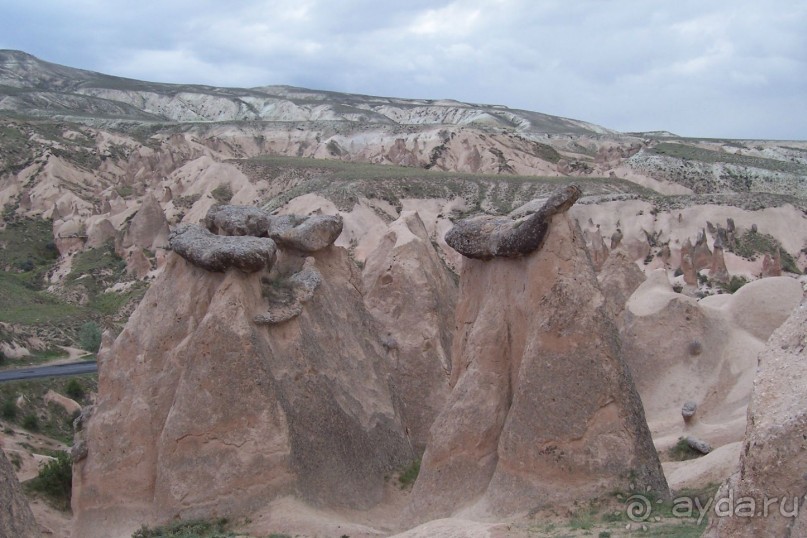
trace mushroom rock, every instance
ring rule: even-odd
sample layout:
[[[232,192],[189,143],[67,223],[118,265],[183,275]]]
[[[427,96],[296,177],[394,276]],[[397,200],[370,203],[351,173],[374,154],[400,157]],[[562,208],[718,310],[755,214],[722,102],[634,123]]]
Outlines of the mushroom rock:
[[[489,260],[495,257],[520,257],[530,253],[541,247],[549,227],[549,222],[555,214],[564,213],[575,203],[582,193],[581,189],[575,185],[570,185],[554,193],[539,210],[532,214],[516,220],[506,217],[483,216],[462,220],[446,233],[445,240],[447,244],[465,257],[483,260]]]
[[[231,268],[236,268],[246,272],[254,272],[269,268],[273,265],[276,255],[276,245],[271,239],[248,236],[235,236],[231,237],[215,235],[203,227],[193,224],[181,224],[171,234],[169,239],[171,248],[178,254],[191,263],[208,271],[223,272]]]
[[[621,229],[617,228],[615,232],[611,236],[610,249],[613,250],[620,246],[623,236]]]
[[[73,467],[73,535],[85,538],[128,536],[143,524],[154,526],[178,519],[249,516],[278,498],[291,495],[322,509],[368,509],[384,499],[385,477],[411,463],[415,457],[399,419],[378,326],[363,305],[358,270],[344,249],[332,246],[311,256],[321,282],[296,317],[275,325],[256,325],[254,317],[267,309],[261,273],[209,272],[172,254],[118,337],[99,351],[99,383],[97,403],[83,430],[84,456]],[[297,270],[307,262],[296,254],[282,251],[277,263]],[[229,241],[247,239],[272,243],[268,238],[221,237]]]
[[[452,356],[451,392],[446,405],[434,423],[408,509],[411,517],[422,519],[446,516],[473,504],[485,512],[502,515],[558,503],[596,497],[616,489],[651,489],[662,497],[669,493],[638,395],[621,353],[617,329],[608,313],[580,229],[565,212],[581,192],[577,187],[566,188],[552,196],[542,210],[518,224],[501,219],[464,221],[448,234],[451,244],[463,254]]]

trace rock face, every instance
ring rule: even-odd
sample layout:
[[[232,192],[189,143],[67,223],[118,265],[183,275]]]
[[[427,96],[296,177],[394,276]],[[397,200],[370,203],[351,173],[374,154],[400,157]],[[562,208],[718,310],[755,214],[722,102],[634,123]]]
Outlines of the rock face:
[[[217,235],[234,236],[241,236],[248,235],[258,237],[267,237],[270,225],[270,215],[257,207],[226,205],[218,205],[210,208],[203,222],[209,231]]]
[[[417,452],[422,453],[425,448],[430,426],[446,402],[451,365],[450,360],[454,310],[456,302],[457,285],[430,242],[427,230],[417,212],[404,212],[391,225],[377,247],[366,259],[363,277],[365,303],[369,311],[386,331],[383,342],[392,370],[392,378],[400,401],[401,417]]]
[[[546,221],[545,241],[541,249],[520,259],[463,260],[452,357],[452,390],[445,408],[433,425],[409,511],[420,519],[445,516],[473,503],[494,514],[507,514],[559,502],[584,499],[629,486],[669,494],[645,419],[642,405],[622,357],[616,329],[608,314],[579,227],[561,211]]]
[[[152,250],[166,247],[169,233],[169,227],[164,212],[154,196],[150,194],[145,196],[141,207],[133,218],[124,236],[122,244],[123,248],[137,247]]]
[[[343,225],[342,216],[334,215],[316,215],[303,218],[292,215],[285,215],[281,216],[272,216],[269,235],[282,248],[292,249],[307,253],[315,252],[332,244],[341,233]]]
[[[86,457],[74,466],[74,535],[90,538],[130,533],[142,524],[163,523],[176,517],[187,518],[247,515],[280,495],[295,494],[318,506],[367,508],[382,500],[384,477],[408,464],[415,457],[397,416],[380,335],[374,321],[363,307],[358,272],[344,249],[333,247],[317,252],[310,261],[321,275],[321,282],[298,316],[278,325],[255,325],[253,318],[267,309],[259,273],[208,272],[173,254],[118,338],[99,353],[99,395],[95,410],[85,427]],[[276,266],[301,268],[307,261],[295,254],[280,252]]]
[[[200,226],[193,224],[185,224],[178,226],[170,235],[170,246],[178,254],[193,264],[208,271],[223,272],[234,267],[245,272],[254,272],[270,268],[274,264],[276,253],[276,246],[273,240],[263,237],[241,236],[232,237],[215,235]]]
[[[0,537],[17,538],[40,538],[41,533],[15,475],[13,467],[6,457],[4,452],[0,448]]]
[[[618,320],[630,296],[646,279],[644,273],[630,258],[624,249],[618,249],[611,252],[602,267],[597,277],[602,291],[606,300],[606,307],[614,320]]]
[[[807,397],[807,301],[805,299],[782,326],[773,333],[759,359],[759,365],[748,412],[747,428],[738,471],[721,489],[718,495],[723,501],[722,507],[731,502],[732,509],[730,517],[713,517],[705,537],[807,536],[807,515],[804,511],[804,500],[807,493],[807,476],[803,473],[807,465],[807,441],[804,434],[807,429],[807,412],[803,403]],[[748,501],[742,518],[738,507],[743,499],[753,499],[755,506],[750,515],[763,513],[763,517],[748,517]],[[774,501],[768,505],[764,504],[766,499]]]
[[[505,217],[482,216],[460,221],[446,234],[445,239],[450,246],[464,256],[476,259],[487,260],[497,257],[519,257],[530,253],[541,247],[549,228],[549,223],[554,215],[565,212],[575,203],[582,193],[581,189],[575,185],[570,185],[554,193],[537,212],[522,219],[516,220]]]

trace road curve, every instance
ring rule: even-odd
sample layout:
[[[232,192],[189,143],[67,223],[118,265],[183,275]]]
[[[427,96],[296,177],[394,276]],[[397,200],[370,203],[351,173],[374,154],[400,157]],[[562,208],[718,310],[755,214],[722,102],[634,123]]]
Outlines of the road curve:
[[[48,365],[36,367],[21,368],[12,370],[0,371],[0,382],[4,382],[46,377],[54,377],[87,374],[97,372],[97,363],[95,360],[55,365]]]

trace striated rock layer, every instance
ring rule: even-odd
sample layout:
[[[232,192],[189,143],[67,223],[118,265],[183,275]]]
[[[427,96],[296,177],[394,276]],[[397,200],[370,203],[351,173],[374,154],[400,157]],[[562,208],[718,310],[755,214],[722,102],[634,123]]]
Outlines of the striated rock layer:
[[[99,353],[99,394],[97,407],[85,426],[86,456],[74,466],[74,535],[86,538],[130,535],[141,524],[163,523],[177,517],[185,518],[247,515],[280,495],[295,494],[318,506],[367,508],[381,501],[385,476],[409,463],[414,455],[397,416],[382,345],[374,322],[363,306],[356,267],[343,249],[330,247],[305,260],[282,251],[277,265],[315,266],[322,280],[297,317],[271,326],[254,324],[253,318],[268,309],[262,294],[260,273],[208,272],[173,254],[116,341]]]
[[[562,211],[547,221],[548,229],[542,248],[520,259],[463,260],[452,357],[452,390],[447,404],[433,426],[409,510],[418,519],[446,516],[470,504],[495,514],[503,515],[560,502],[584,499],[621,489],[648,488],[666,496],[667,486],[647,426],[642,405],[621,354],[618,336],[597,281],[580,228]]]
[[[807,398],[807,300],[804,300],[781,327],[773,333],[759,359],[759,364],[748,412],[747,428],[738,470],[719,491],[715,509],[720,517],[713,517],[705,536],[756,537],[760,536],[783,537],[807,536],[807,515],[804,511],[807,494],[807,438],[807,413],[804,403]]]

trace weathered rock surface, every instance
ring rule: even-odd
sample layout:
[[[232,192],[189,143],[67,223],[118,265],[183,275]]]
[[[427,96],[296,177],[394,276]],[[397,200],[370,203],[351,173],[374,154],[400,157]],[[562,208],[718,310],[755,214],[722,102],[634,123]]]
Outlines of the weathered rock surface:
[[[545,221],[548,230],[543,248],[521,259],[463,260],[452,357],[452,390],[447,405],[435,421],[413,493],[410,514],[421,519],[444,516],[472,503],[493,514],[507,514],[559,502],[584,499],[631,486],[667,494],[667,486],[644,417],[642,405],[620,351],[616,329],[606,310],[580,229],[563,213]]]
[[[124,249],[134,247],[152,250],[156,248],[165,248],[168,244],[169,228],[167,220],[160,204],[151,193],[144,197],[142,205],[130,222],[123,238],[122,245]]]
[[[252,318],[266,309],[259,274],[208,272],[173,255],[113,345],[99,352],[99,391],[97,405],[85,428],[87,457],[74,466],[74,534],[86,538],[113,536],[112,529],[130,533],[141,524],[163,523],[174,518],[243,516],[284,494],[295,494],[321,507],[367,508],[382,500],[385,476],[407,465],[414,456],[396,414],[385,355],[374,321],[363,307],[358,271],[343,248],[329,248],[313,256],[323,281],[297,317],[277,326],[257,326]]]
[[[0,537],[9,538],[37,538],[42,535],[36,522],[11,465],[2,449],[0,449]]]
[[[266,212],[259,208],[250,206],[218,205],[211,207],[204,219],[204,224],[209,231],[216,235],[233,236],[243,236],[268,237],[270,222],[270,215]]]
[[[699,438],[688,436],[686,440],[687,445],[692,449],[700,453],[705,455],[711,453],[712,449],[711,445],[707,442]]]
[[[624,249],[616,249],[610,253],[597,276],[600,287],[605,297],[606,307],[614,320],[618,320],[630,296],[646,279],[644,272],[632,261]]]
[[[293,215],[271,216],[269,236],[282,248],[293,249],[306,253],[313,253],[333,244],[342,231],[343,221],[340,215],[316,215],[305,217],[301,217]]]
[[[697,410],[698,406],[696,402],[689,400],[682,405],[681,414],[685,421],[689,421],[695,414]]]
[[[731,516],[712,518],[705,537],[807,536],[807,514],[804,510],[804,500],[807,493],[807,476],[803,473],[807,467],[807,412],[804,403],[807,398],[807,301],[802,301],[785,323],[774,332],[759,359],[759,365],[748,412],[747,428],[738,470],[717,494],[727,504],[729,493],[733,502]],[[745,518],[736,513],[741,499],[753,499],[754,507],[749,518],[746,502]],[[772,504],[764,505],[766,499],[772,500]]]
[[[446,234],[445,239],[448,244],[464,256],[476,259],[487,260],[497,257],[521,257],[540,248],[546,236],[552,216],[567,211],[583,193],[577,185],[570,185],[554,193],[538,211],[526,217],[516,220],[506,217],[482,216],[463,220],[459,222]]]
[[[182,224],[172,231],[170,238],[170,246],[178,254],[191,263],[208,271],[217,272],[223,272],[234,267],[245,272],[254,272],[271,268],[275,260],[276,252],[276,245],[271,239],[263,237],[239,236],[234,237],[214,235],[204,228],[193,224]]]
[[[364,299],[368,309],[385,331],[383,342],[392,370],[392,379],[400,401],[401,417],[416,450],[420,453],[424,450],[431,425],[445,403],[448,393],[451,347],[457,290],[456,282],[430,242],[428,233],[417,212],[404,212],[393,222],[375,250],[367,257],[363,273]]]
[[[267,311],[255,316],[254,323],[270,325],[281,323],[292,319],[302,313],[304,304],[312,298],[315,291],[322,281],[322,276],[316,268],[314,258],[308,257],[300,270],[287,277],[279,274],[269,277],[264,285],[270,288],[264,295],[268,295],[269,305]]]

